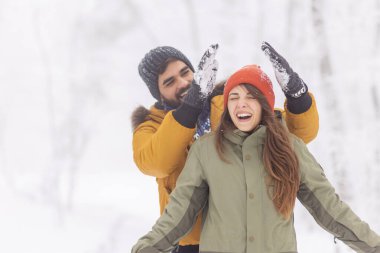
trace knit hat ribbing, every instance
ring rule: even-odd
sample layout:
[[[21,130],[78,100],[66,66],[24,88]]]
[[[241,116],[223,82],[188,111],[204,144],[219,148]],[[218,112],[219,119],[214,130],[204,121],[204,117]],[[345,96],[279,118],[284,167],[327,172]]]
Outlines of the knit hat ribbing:
[[[141,61],[138,67],[138,70],[141,77],[146,84],[151,93],[153,97],[160,101],[160,94],[158,86],[158,82],[159,70],[164,62],[165,63],[167,59],[172,58],[177,59],[183,61],[194,73],[194,68],[188,59],[183,53],[176,49],[172,47],[168,46],[161,46],[163,47],[158,47],[151,50],[147,53]]]
[[[231,90],[235,87],[241,84],[249,84],[255,87],[261,91],[266,98],[267,101],[272,110],[274,109],[275,96],[273,91],[273,87],[271,82],[268,76],[261,70],[260,66],[254,65],[248,65],[236,71],[232,76],[230,76],[225,85],[224,92],[224,108],[227,108],[228,96]]]

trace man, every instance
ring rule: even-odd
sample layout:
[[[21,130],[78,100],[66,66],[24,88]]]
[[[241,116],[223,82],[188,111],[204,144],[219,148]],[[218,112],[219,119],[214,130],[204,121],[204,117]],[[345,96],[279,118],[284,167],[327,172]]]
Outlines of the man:
[[[213,88],[217,69],[217,63],[214,56],[218,47],[214,45],[209,48],[203,56],[196,72],[187,57],[178,50],[171,47],[158,47],[148,52],[139,65],[139,73],[157,102],[148,110],[143,107],[138,107],[132,115],[133,127],[133,146],[134,160],[137,166],[144,174],[156,177],[158,185],[160,208],[161,214],[169,200],[169,195],[174,188],[177,179],[185,163],[189,147],[195,138],[209,131],[217,128],[223,108],[223,86]],[[317,134],[319,125],[317,108],[313,96],[309,93],[306,85],[290,67],[286,60],[281,56],[267,43],[263,43],[262,49],[272,62],[277,79],[287,98],[285,105],[285,111],[277,111],[279,116],[285,121],[288,128],[291,132],[301,138],[307,143],[314,139]],[[182,240],[175,252],[186,253],[197,253],[199,249],[199,238],[201,227],[201,214],[190,233]]]

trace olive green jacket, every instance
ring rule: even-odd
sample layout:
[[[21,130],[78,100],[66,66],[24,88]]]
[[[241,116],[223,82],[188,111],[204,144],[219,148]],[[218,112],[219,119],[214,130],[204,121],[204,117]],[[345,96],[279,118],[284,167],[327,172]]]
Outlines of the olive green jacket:
[[[204,208],[204,223],[202,229],[200,243],[200,252],[254,252],[260,253],[283,252],[297,252],[296,236],[292,217],[286,220],[277,212],[268,193],[272,188],[266,184],[267,173],[262,162],[262,152],[266,131],[266,127],[262,126],[250,136],[238,130],[226,132],[224,141],[228,163],[224,162],[219,158],[215,146],[215,134],[208,134],[193,144],[185,166],[177,182],[177,186],[171,195],[169,203],[162,215],[154,226],[152,231],[140,239],[132,249],[132,253],[169,252],[175,247],[178,242],[191,228],[199,212]],[[300,170],[300,185],[297,197],[312,215],[319,225],[349,246],[357,252],[380,252],[380,237],[369,228],[368,224],[360,220],[346,204],[340,200],[334,189],[325,176],[321,167],[307,149],[305,144],[295,136],[291,135],[293,146],[299,160]]]

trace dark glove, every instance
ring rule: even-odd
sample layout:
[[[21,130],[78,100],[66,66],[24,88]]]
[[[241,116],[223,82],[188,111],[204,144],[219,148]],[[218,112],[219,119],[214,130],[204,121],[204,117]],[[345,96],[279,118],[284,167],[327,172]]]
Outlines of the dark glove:
[[[218,48],[218,44],[210,45],[203,55],[198,65],[198,67],[194,75],[194,79],[190,88],[187,94],[184,98],[183,102],[195,108],[203,108],[204,103],[209,94],[212,92],[215,82],[216,75],[218,68],[218,63],[215,57]]]
[[[218,69],[218,61],[214,58],[218,48],[218,44],[214,44],[209,47],[203,55],[196,71],[194,74],[194,79],[186,95],[183,100],[183,104],[176,110],[173,113],[174,118],[181,124],[184,126],[191,128],[195,127],[197,120],[203,109],[208,96],[211,92],[214,86],[216,74]]]
[[[194,108],[200,109],[203,108],[204,103],[206,98],[202,95],[201,89],[199,85],[193,79],[191,86],[188,91],[187,95],[184,97],[183,102],[184,103]]]
[[[271,62],[273,66],[276,78],[286,96],[292,98],[299,98],[302,94],[307,93],[308,89],[307,85],[303,81],[298,75],[297,73],[293,71],[286,60],[279,54],[275,50],[269,43],[263,42],[261,48],[268,57]]]
[[[201,95],[201,91],[199,85],[193,80],[192,84],[188,91],[187,95],[184,97],[183,102],[173,113],[173,117],[182,125],[189,128],[194,128],[204,105],[206,99]]]

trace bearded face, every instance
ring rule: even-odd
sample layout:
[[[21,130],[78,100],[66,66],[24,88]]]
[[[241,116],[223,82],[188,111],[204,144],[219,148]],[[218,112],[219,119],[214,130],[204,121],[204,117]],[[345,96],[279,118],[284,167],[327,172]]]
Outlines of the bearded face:
[[[176,109],[182,102],[192,82],[194,74],[190,68],[183,62],[179,60],[175,60],[168,64],[166,69],[163,73],[159,75],[158,81],[158,85],[161,97],[162,100],[168,105]]]

